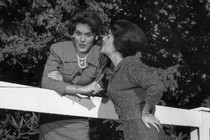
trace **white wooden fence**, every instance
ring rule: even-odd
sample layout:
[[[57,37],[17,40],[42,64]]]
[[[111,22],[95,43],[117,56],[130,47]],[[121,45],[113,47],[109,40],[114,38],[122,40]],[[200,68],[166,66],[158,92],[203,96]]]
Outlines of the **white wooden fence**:
[[[54,91],[40,88],[17,84],[0,81],[0,108],[5,109],[9,109],[26,111],[46,113],[59,114],[65,115],[80,116],[95,118],[114,119],[119,119],[115,112],[112,102],[106,98],[96,97],[90,97],[89,99],[85,98],[82,99],[75,96],[61,96]],[[191,140],[210,140],[210,109],[208,108],[201,107],[189,110],[162,106],[156,106],[156,111],[155,115],[161,122],[163,124],[182,126],[186,126],[192,128],[191,135],[190,133]]]

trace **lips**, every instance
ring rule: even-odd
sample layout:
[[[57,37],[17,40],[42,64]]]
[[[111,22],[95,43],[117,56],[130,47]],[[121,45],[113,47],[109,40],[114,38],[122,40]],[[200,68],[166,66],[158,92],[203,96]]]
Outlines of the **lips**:
[[[86,45],[84,44],[79,44],[80,48],[85,49],[86,47]]]

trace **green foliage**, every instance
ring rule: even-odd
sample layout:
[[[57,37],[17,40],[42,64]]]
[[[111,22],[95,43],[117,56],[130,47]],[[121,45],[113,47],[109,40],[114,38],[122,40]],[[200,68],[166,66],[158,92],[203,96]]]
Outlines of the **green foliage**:
[[[207,16],[210,17],[210,1],[208,0],[198,0],[202,3],[204,3],[205,8],[207,11]]]
[[[3,140],[17,140],[19,139],[24,140],[28,140],[34,138],[38,139],[37,138],[38,130],[38,115],[34,113],[28,112],[16,112],[9,110],[0,110],[1,111],[0,116],[0,139]]]
[[[205,98],[201,106],[210,108],[210,97],[206,97],[208,98]]]
[[[124,139],[122,131],[122,126],[118,121],[114,120],[95,119],[90,119],[90,125],[91,123],[90,129],[91,127],[90,132],[90,139],[93,140],[122,140]]]
[[[163,125],[163,129],[164,129],[166,135],[170,137],[170,140],[189,140],[190,138],[189,134],[188,134],[190,129],[186,129],[186,127],[179,127],[179,128],[175,126],[165,125]]]

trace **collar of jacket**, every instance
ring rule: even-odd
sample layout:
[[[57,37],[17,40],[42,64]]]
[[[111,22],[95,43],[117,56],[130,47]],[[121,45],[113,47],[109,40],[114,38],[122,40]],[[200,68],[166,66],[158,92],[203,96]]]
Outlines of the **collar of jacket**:
[[[76,51],[74,45],[72,41],[67,41],[69,42],[65,42],[63,45],[64,51],[64,61],[67,62],[77,62],[78,60],[77,61]],[[87,57],[87,63],[89,63],[97,67],[99,64],[100,48],[99,46],[95,45],[93,45],[89,51],[89,53]]]

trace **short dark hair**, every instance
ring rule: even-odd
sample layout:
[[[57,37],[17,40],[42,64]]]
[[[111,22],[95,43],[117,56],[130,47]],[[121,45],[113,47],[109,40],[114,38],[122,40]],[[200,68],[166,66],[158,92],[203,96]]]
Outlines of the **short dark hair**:
[[[101,34],[99,33],[102,32],[103,26],[103,22],[99,15],[94,11],[88,10],[83,10],[85,11],[80,11],[75,13],[71,18],[69,21],[69,23],[68,30],[70,35],[73,35],[74,32],[78,23],[88,24],[90,27],[92,32],[97,34]]]
[[[140,52],[144,50],[147,44],[147,39],[145,33],[135,24],[129,21],[125,20],[118,20],[112,24],[111,25],[111,31],[114,37],[114,41],[113,43],[116,50],[117,51],[121,53],[123,57],[132,56],[136,54],[138,52]]]

